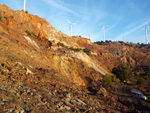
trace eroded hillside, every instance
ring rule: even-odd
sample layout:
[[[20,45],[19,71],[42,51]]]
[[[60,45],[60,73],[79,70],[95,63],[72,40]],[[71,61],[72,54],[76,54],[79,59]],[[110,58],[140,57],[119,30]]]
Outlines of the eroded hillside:
[[[144,48],[140,49],[127,46],[123,45],[98,45],[93,43],[88,39],[80,37],[70,37],[58,31],[45,20],[37,16],[29,14],[29,12],[19,11],[15,11],[9,8],[5,5],[0,5],[0,89],[1,93],[0,100],[0,111],[17,112],[62,112],[66,111],[71,112],[118,112],[128,112],[129,108],[121,103],[117,101],[117,99],[113,98],[107,90],[101,86],[102,77],[107,74],[113,75],[111,72],[113,67],[117,66],[122,63],[125,63],[131,66],[133,70],[138,70],[136,71],[142,72],[150,69],[149,66],[150,59],[149,56],[149,50]],[[91,50],[91,55],[86,54],[83,50],[87,48]]]

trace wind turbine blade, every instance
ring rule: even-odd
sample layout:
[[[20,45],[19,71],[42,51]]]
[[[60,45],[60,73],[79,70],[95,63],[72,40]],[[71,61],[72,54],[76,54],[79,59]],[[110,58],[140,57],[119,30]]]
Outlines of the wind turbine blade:
[[[71,24],[75,24],[77,23],[73,23]]]

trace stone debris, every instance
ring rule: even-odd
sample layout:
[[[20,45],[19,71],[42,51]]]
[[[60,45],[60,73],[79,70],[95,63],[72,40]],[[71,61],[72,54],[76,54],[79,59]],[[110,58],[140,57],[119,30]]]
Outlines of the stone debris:
[[[108,73],[109,74],[114,67],[122,62],[130,64],[133,69],[139,68],[138,70],[144,71],[144,67],[149,69],[150,57],[148,46],[143,47],[140,49],[120,44],[113,44],[112,42],[108,43],[110,45],[98,45],[93,43],[88,39],[80,37],[70,37],[58,31],[44,19],[34,15],[28,14],[30,12],[20,11],[14,11],[6,6],[0,4],[0,15],[1,19],[0,24],[0,113],[73,113],[123,113],[134,111],[139,112],[134,108],[138,109],[138,106],[143,105],[143,110],[148,111],[150,107],[146,102],[132,99],[128,94],[122,95],[125,92],[129,92],[129,86],[123,86],[128,89],[121,89],[117,88],[117,91],[113,90],[113,86],[107,89],[101,86],[102,84],[102,76]],[[91,57],[82,50],[88,47],[92,53]],[[149,86],[146,88],[139,88],[149,96]],[[28,29],[29,34],[25,33]],[[131,105],[133,101],[135,104]]]

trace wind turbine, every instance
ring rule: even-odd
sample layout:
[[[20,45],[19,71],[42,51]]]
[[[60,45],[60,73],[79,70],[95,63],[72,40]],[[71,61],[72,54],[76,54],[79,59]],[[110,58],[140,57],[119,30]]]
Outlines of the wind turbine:
[[[24,12],[25,10],[26,0],[24,0]]]
[[[102,27],[103,26],[102,31],[103,29],[103,40],[105,43],[105,27],[110,25],[104,25],[101,23]]]
[[[68,20],[67,20],[70,25],[70,36],[72,36],[72,25],[76,24],[77,23],[72,23]]]
[[[147,33],[147,29],[150,30],[147,26],[148,26],[148,22],[145,28],[142,28],[142,30],[145,29],[146,33],[145,31],[146,35],[145,33],[146,39],[146,44],[148,44],[148,40]]]

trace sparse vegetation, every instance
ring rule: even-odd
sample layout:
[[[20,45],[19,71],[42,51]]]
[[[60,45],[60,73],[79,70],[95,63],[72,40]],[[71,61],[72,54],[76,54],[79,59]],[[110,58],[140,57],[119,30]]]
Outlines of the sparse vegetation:
[[[114,73],[118,79],[119,78],[122,82],[123,81],[125,80],[126,82],[130,79],[131,75],[131,72],[130,67],[125,64],[122,64],[117,67],[113,68],[112,73]]]
[[[35,36],[36,35],[35,32],[31,32],[31,34]]]
[[[31,36],[32,35],[30,31],[28,30],[26,30],[27,35]]]
[[[29,14],[28,10],[27,12],[26,10],[25,13]]]
[[[64,47],[65,46],[64,43],[58,42],[57,44],[58,48],[59,46]]]
[[[150,79],[150,73],[147,71],[145,71],[145,76],[149,77]]]
[[[23,23],[19,23],[21,24],[22,27],[23,25]]]
[[[24,31],[28,34],[27,35],[31,36],[34,35],[35,37],[35,32],[31,32],[28,30]]]
[[[85,48],[84,50],[83,48],[83,52],[84,52],[88,55],[90,56],[91,54],[91,50],[89,48]]]
[[[103,78],[102,85],[107,88],[108,87],[112,85],[112,77],[108,74],[106,74]]]
[[[139,75],[135,70],[134,75],[135,76],[139,76]]]
[[[118,78],[114,76],[113,78],[112,76],[112,82],[116,83],[118,86],[120,82],[120,78],[119,80]]]
[[[91,43],[86,43],[88,39],[76,36],[70,37],[59,32],[46,22],[46,20],[33,15],[26,14],[25,11],[17,11],[17,13],[12,12],[2,5],[0,13],[2,17],[0,39],[0,48],[1,52],[0,59],[0,89],[1,93],[0,100],[0,112],[9,112],[13,111],[18,112],[37,112],[39,111],[48,113],[51,112],[141,112],[148,113],[150,110],[150,83],[150,78],[149,52],[150,44],[136,44],[126,43],[122,41],[114,42],[107,40],[105,42],[101,41],[101,46]],[[131,97],[131,91],[138,91],[148,97],[146,101],[139,98]],[[40,23],[38,27],[42,24],[40,30],[35,28],[33,18],[36,23]],[[87,53],[92,53],[92,61],[85,57]],[[112,75],[110,71],[115,65],[117,67],[113,70],[116,75]],[[118,66],[122,60],[127,63]],[[109,73],[106,75],[102,78],[102,73]],[[5,8],[6,14],[2,14]],[[10,14],[13,14],[14,18],[13,20]],[[119,81],[127,81],[127,83],[123,83]],[[36,34],[37,37],[30,37]],[[24,34],[30,38],[25,37],[23,38]],[[66,104],[69,99],[70,103]],[[60,48],[56,48],[57,44]],[[127,64],[130,64],[131,68]],[[130,72],[132,68],[133,72]],[[28,21],[25,19],[29,18]]]
[[[141,77],[140,77],[136,83],[136,85],[144,85],[145,83],[144,79]]]
[[[67,49],[73,50],[74,51],[78,51],[83,50],[81,48],[77,48],[71,47],[70,48],[63,43],[62,42],[58,42],[57,44],[58,48],[59,46],[64,47]]]
[[[80,51],[82,49],[80,48],[76,48],[72,47],[68,49],[75,51]]]

